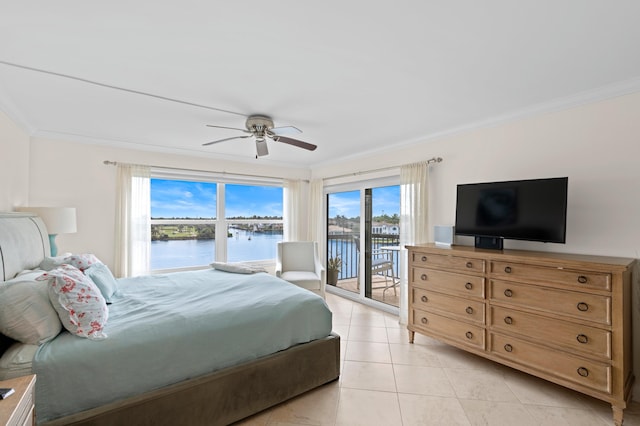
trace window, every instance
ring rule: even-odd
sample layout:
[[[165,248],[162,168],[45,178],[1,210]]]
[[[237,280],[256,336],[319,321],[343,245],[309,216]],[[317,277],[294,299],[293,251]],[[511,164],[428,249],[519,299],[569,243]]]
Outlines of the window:
[[[150,267],[152,271],[206,266],[213,261],[227,261],[268,260],[275,259],[276,243],[282,239],[283,186],[263,185],[246,185],[230,183],[151,178],[151,236]]]
[[[260,260],[276,258],[277,241],[282,241],[283,233],[283,191],[282,187],[276,187],[240,185],[227,184],[225,192],[225,215],[230,235],[227,248],[227,255],[228,261]]]

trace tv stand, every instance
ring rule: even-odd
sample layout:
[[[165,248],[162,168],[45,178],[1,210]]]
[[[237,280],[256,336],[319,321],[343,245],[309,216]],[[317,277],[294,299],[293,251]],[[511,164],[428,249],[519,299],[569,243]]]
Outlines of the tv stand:
[[[495,237],[475,236],[474,241],[474,247],[482,249],[503,250],[503,241],[504,241],[502,237]]]

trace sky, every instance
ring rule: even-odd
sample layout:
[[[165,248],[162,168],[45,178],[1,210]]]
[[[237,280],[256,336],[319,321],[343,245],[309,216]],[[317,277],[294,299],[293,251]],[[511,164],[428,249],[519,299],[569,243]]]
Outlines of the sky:
[[[217,187],[215,183],[157,179],[151,179],[151,218],[160,218],[184,217],[193,218],[216,218],[216,207]],[[226,206],[226,217],[276,216],[282,218],[283,206],[283,189],[278,187],[225,184]],[[360,190],[329,194],[329,217],[340,215],[351,218],[360,216]],[[393,186],[373,188],[373,217],[385,214],[391,215],[400,213],[400,189],[398,185]]]
[[[373,216],[378,216],[385,214],[392,216],[395,214],[400,214],[400,188],[398,184],[393,186],[373,188],[372,192]],[[360,216],[360,190],[334,193],[329,194],[329,217],[332,218],[340,215],[351,218]]]
[[[216,209],[217,187],[216,183],[155,179],[151,179],[151,218],[170,218],[174,217],[185,218],[216,218]],[[283,197],[282,188],[277,187],[225,184],[226,204],[226,217],[232,217],[273,216],[282,217],[283,207]]]

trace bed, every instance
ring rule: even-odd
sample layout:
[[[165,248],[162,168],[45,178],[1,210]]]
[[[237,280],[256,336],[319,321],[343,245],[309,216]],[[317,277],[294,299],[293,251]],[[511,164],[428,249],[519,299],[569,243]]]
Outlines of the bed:
[[[340,361],[340,338],[331,332],[331,313],[321,297],[265,273],[241,274],[210,269],[204,270],[119,279],[107,306],[108,318],[100,333],[89,338],[74,336],[62,326],[60,334],[43,342],[20,343],[1,335],[4,343],[0,349],[0,378],[33,373],[37,374],[36,389],[36,416],[38,424],[48,425],[77,424],[107,425],[128,424],[170,425],[179,424],[225,425],[237,421],[338,378]],[[31,279],[42,274],[39,268],[49,259],[49,244],[46,229],[39,217],[26,213],[0,213],[0,275],[2,290],[27,283],[41,290]],[[8,293],[0,291],[0,297]]]

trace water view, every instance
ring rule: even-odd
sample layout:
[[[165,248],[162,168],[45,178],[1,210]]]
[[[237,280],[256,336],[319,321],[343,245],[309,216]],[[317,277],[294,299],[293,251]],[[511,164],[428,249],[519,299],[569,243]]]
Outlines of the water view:
[[[150,254],[151,270],[179,268],[184,267],[208,265],[215,260],[215,239],[202,240],[188,239],[186,240],[152,241]],[[228,262],[272,259],[276,259],[277,242],[282,240],[282,234],[255,233],[248,231],[232,229],[232,236],[227,239]]]
[[[159,240],[151,242],[151,270],[167,269],[208,265],[215,260],[215,240],[211,239],[205,240],[173,240],[165,241]],[[232,229],[232,236],[227,239],[228,262],[250,261],[276,259],[277,242],[282,240],[282,234],[254,233],[248,231]],[[357,276],[357,268],[359,255],[351,238],[344,238],[340,237],[328,239],[329,253],[341,257],[343,264],[338,279],[344,279]],[[376,243],[375,249],[382,244]]]

